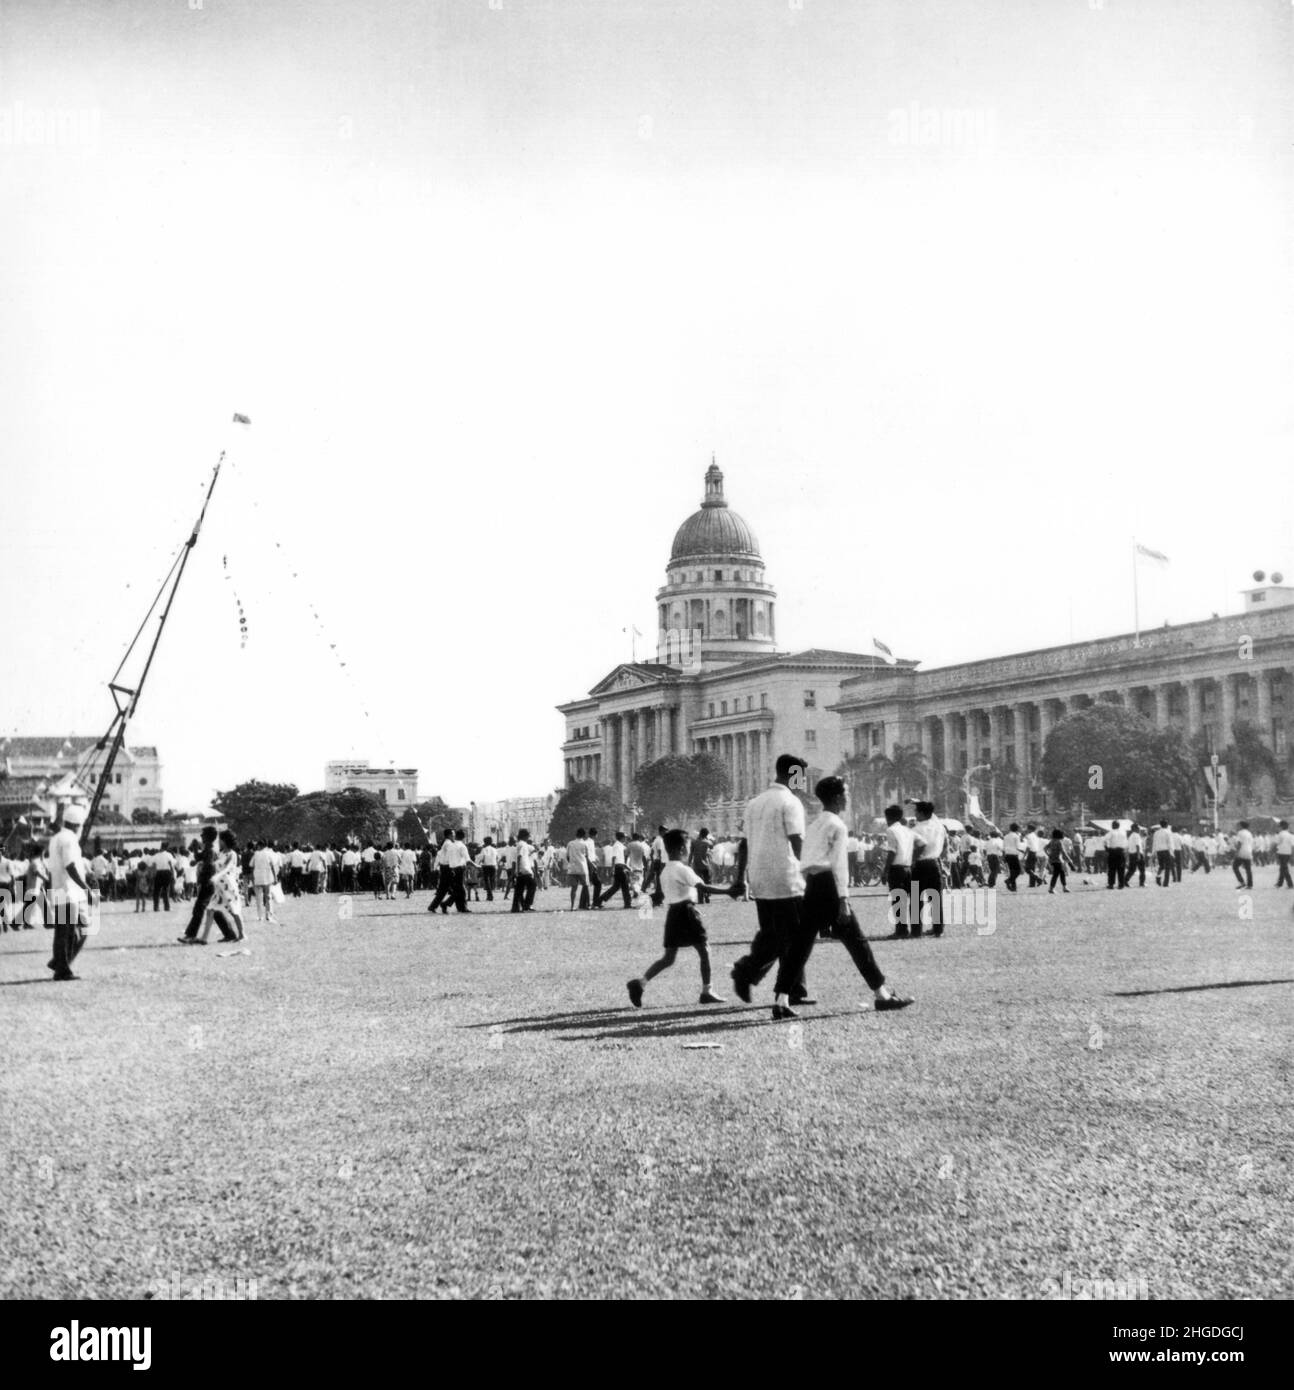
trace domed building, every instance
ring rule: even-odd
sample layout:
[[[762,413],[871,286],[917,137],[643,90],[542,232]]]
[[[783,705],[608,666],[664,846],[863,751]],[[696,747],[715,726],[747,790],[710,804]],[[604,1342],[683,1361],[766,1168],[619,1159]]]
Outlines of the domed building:
[[[776,755],[787,750],[799,753],[809,762],[811,780],[835,769],[844,756],[839,716],[829,708],[839,698],[842,681],[887,665],[878,656],[814,649],[784,654],[777,649],[777,593],[766,577],[764,560],[753,528],[728,502],[721,469],[713,461],[705,475],[701,505],[676,529],[663,583],[657,592],[656,660],[617,665],[586,697],[558,707],[567,720],[564,783],[591,779],[613,787],[624,802],[631,803],[637,769],[667,754],[709,751],[724,759],[731,775],[732,799],[713,808],[707,819],[720,834],[737,830],[744,802],[771,783]]]

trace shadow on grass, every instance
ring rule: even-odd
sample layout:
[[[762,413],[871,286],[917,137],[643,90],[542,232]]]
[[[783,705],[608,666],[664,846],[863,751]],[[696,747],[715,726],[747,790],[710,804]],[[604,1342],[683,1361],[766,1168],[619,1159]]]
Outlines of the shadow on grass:
[[[508,1033],[568,1033],[567,1041],[595,1041],[628,1037],[666,1037],[729,1031],[774,1024],[770,1005],[738,1006],[717,1011],[710,1006],[672,1011],[643,1011],[624,1006],[461,1025],[466,1028],[501,1028]],[[798,1021],[811,1022],[829,1018],[852,1017],[864,1011],[852,1009],[832,1012],[800,1011]],[[600,1028],[605,1031],[584,1031]]]
[[[179,948],[181,943],[175,941],[121,945],[110,945],[102,942],[96,947],[92,947],[88,940],[85,950],[97,949],[103,951],[130,951]],[[12,951],[7,954],[13,956],[23,956],[47,954],[52,950],[52,945],[42,949],[29,949]]]
[[[572,1035],[558,1040],[569,1042],[601,1041],[628,1038],[670,1038],[721,1033],[768,1027],[785,1027],[785,1020],[773,1020],[769,1006],[753,1006],[721,1015],[690,1013],[651,1016],[637,1012],[622,1021],[624,1025],[607,1031]],[[798,1014],[796,1022],[809,1023],[830,1019],[861,1016],[863,1010],[844,1010],[824,1013],[803,1011]]]
[[[0,982],[0,987],[16,987],[56,982],[52,976],[48,976],[43,978],[35,978]]]
[[[1279,978],[1270,980],[1254,980],[1232,981],[1129,991],[1112,991],[1112,997],[1143,997],[1156,995],[1251,987],[1256,987],[1294,983],[1294,978]]]

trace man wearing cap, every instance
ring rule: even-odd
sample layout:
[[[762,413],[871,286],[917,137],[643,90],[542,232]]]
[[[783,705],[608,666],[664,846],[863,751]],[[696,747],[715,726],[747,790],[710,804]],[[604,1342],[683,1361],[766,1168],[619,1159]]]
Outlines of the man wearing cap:
[[[50,903],[54,917],[53,959],[48,963],[56,981],[70,981],[78,978],[71,970],[72,963],[83,947],[89,924],[89,893],[80,852],[80,829],[85,819],[85,807],[70,803],[62,809],[60,827],[51,840],[48,849],[50,877]]]

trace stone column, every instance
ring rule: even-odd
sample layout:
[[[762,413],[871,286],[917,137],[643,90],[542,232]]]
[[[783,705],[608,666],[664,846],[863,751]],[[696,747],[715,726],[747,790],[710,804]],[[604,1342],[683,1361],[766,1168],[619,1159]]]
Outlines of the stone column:
[[[1225,747],[1233,738],[1232,729],[1235,722],[1237,705],[1235,679],[1232,675],[1228,674],[1219,678],[1221,698],[1221,727],[1219,733],[1219,748]]]
[[[1023,812],[1026,808],[1029,800],[1030,788],[1028,761],[1028,706],[1024,704],[1017,704],[1012,707],[1013,719],[1013,735],[1016,779],[1016,794],[1017,812]]]
[[[1039,702],[1039,756],[1041,757],[1045,749],[1046,741],[1056,721],[1054,717],[1053,703],[1052,699],[1044,699]]]
[[[945,770],[951,772],[960,770],[957,765],[954,715],[946,713],[939,716],[941,723],[944,748]]]
[[[632,798],[632,782],[627,715],[621,714],[614,717],[615,731],[615,754],[617,770],[617,792],[623,802],[630,802]]]
[[[1003,728],[1002,711],[1000,706],[992,706],[987,711],[989,722],[989,742],[990,752],[988,762],[995,773],[1002,771],[1003,749]]]
[[[1187,731],[1189,738],[1199,734],[1203,726],[1203,713],[1202,688],[1198,679],[1189,679],[1185,682],[1187,715]]]
[[[1154,718],[1157,728],[1166,729],[1170,723],[1170,699],[1171,687],[1165,684],[1160,684],[1153,687],[1155,710]]]
[[[1272,725],[1272,701],[1271,672],[1260,670],[1254,673],[1256,697],[1256,722],[1260,737],[1268,747],[1274,748],[1274,737]]]

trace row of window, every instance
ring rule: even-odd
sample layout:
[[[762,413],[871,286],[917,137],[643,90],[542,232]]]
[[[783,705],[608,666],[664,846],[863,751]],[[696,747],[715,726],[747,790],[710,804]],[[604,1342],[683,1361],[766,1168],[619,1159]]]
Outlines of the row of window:
[[[712,571],[693,571],[692,582],[701,583],[706,581],[707,574],[711,575],[714,582],[724,583],[726,575],[729,582],[758,582],[756,571],[735,569],[727,571],[719,568]],[[673,584],[682,584],[688,582],[688,575],[684,572],[672,572],[669,577],[669,582]]]
[[[729,712],[729,701],[721,700],[716,708],[716,701],[710,701],[708,705],[708,718],[728,716]],[[742,712],[741,697],[737,697],[731,701],[732,708],[731,713],[736,714]],[[747,694],[745,698],[745,712],[754,712],[754,696]],[[766,692],[761,692],[759,709],[764,710],[768,709],[768,696]]]
[[[102,780],[103,774],[99,772],[89,773],[89,779],[92,783],[96,783]],[[119,785],[122,784],[122,774],[118,772],[113,774],[113,784]],[[140,786],[145,786],[149,783],[147,777],[141,777],[137,780]]]

